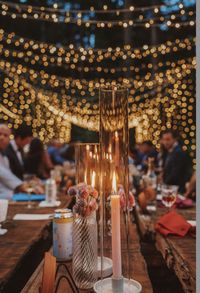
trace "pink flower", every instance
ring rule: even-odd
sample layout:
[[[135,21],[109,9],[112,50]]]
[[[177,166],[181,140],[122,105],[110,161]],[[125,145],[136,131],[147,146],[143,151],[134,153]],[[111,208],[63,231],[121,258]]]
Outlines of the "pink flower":
[[[85,189],[87,188],[83,188],[83,189],[79,191],[80,197],[86,199],[89,197],[89,194],[87,190]]]
[[[130,207],[134,207],[135,205],[135,199],[133,194],[131,193],[133,192],[129,192],[129,203]]]
[[[78,191],[76,187],[74,186],[73,186],[69,188],[68,191],[68,195],[73,196],[75,196],[76,195]]]
[[[88,216],[94,211],[97,209],[97,204],[98,192],[96,189],[89,185],[83,184],[85,183],[81,183],[69,189],[71,189],[70,192],[70,194],[76,195],[76,203],[74,206],[73,211],[78,214],[84,217],[84,216]]]
[[[98,198],[98,191],[97,190],[93,188],[91,195],[96,199]]]

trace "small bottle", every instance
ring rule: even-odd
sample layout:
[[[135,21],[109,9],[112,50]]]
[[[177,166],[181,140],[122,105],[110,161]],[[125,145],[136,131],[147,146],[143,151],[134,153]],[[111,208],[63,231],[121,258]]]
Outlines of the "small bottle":
[[[46,202],[51,203],[57,202],[56,201],[57,189],[56,182],[53,177],[53,172],[51,172],[51,177],[46,181],[45,188]]]
[[[149,181],[152,187],[155,189],[157,188],[157,177],[154,170],[154,158],[149,157],[148,160],[148,168],[146,176],[149,178]]]

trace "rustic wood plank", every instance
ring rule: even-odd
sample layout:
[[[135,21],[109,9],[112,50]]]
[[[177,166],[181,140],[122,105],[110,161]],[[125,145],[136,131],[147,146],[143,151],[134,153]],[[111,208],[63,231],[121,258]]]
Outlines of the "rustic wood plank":
[[[174,271],[178,278],[183,288],[184,292],[191,293],[195,292],[196,290],[195,286],[196,282],[196,243],[195,239],[189,236],[184,237],[180,237],[172,236],[165,237],[155,231],[154,227],[157,219],[165,213],[167,209],[163,208],[157,207],[157,211],[152,213],[148,215],[142,215],[138,207],[136,211],[136,218],[142,239],[149,241],[155,241],[156,247],[161,253],[164,259],[167,266]],[[189,209],[177,210],[177,212],[183,216],[187,220],[196,220],[196,212],[195,208]]]
[[[184,238],[184,240],[179,237],[168,237],[166,238],[159,234],[156,234],[156,245],[157,249],[161,252],[166,263],[169,268],[174,270],[182,285],[184,292],[189,293],[196,293],[196,270],[195,272],[196,264],[196,250],[195,241],[191,241],[191,239],[189,236]]]
[[[147,270],[146,264],[144,259],[140,251],[140,247],[138,234],[136,225],[130,223],[130,236],[131,248],[128,256],[126,248],[123,250],[122,257],[122,262],[123,270],[125,271],[125,275],[128,276],[128,257],[130,262],[130,277],[137,280],[142,284],[144,293],[149,293],[153,292],[153,291]],[[40,286],[41,286],[43,263],[41,263],[38,269],[34,273],[24,288],[21,293],[38,292]],[[65,292],[71,292],[70,288],[65,280],[61,281],[58,293]],[[111,246],[109,245],[105,251],[105,256],[111,257]],[[93,290],[80,290],[80,293],[86,293],[93,292]],[[62,274],[66,274],[65,270],[62,267],[58,276],[58,277]],[[70,270],[71,272],[71,263],[66,263]],[[111,243],[109,239],[106,243]]]
[[[10,293],[19,292],[23,287],[44,256],[44,252],[48,250],[52,243],[52,231],[51,220],[37,221],[16,221],[12,220],[14,215],[18,213],[45,213],[49,214],[54,212],[54,208],[39,208],[38,203],[34,203],[32,209],[27,209],[27,203],[19,203],[13,204],[13,201],[8,210],[8,219],[5,226],[8,230],[6,234],[0,237],[0,292]],[[62,201],[61,207],[67,206],[70,200],[68,197],[61,197]]]

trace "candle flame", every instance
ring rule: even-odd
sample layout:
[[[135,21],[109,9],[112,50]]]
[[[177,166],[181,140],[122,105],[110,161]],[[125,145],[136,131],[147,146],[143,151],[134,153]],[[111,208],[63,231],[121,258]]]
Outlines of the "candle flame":
[[[92,172],[91,181],[91,185],[94,189],[95,185],[95,179],[96,175],[95,171]]]
[[[111,153],[112,151],[112,147],[110,143],[108,147],[108,152]]]
[[[84,181],[87,185],[87,171],[85,171],[84,177]]]
[[[118,131],[115,131],[115,139],[118,139],[119,138]]]
[[[112,183],[112,187],[113,193],[117,193],[117,185],[116,174],[114,171],[113,176]]]

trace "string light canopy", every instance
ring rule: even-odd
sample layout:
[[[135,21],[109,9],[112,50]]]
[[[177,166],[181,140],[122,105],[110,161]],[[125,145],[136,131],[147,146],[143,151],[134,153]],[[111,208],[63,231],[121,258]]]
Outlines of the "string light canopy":
[[[178,29],[182,27],[195,25],[195,11],[184,7],[182,3],[179,3],[179,13],[172,12],[170,15],[166,15],[161,12],[171,5],[157,5],[142,7],[135,7],[131,5],[127,8],[112,10],[114,9],[108,9],[107,5],[104,5],[102,10],[95,10],[94,7],[90,7],[90,10],[72,10],[66,11],[66,9],[58,9],[57,6],[50,8],[42,6],[40,7],[9,2],[1,1],[0,11],[2,16],[8,16],[14,19],[19,18],[45,21],[50,22],[72,24],[79,26],[84,26],[88,29],[91,26],[98,28],[111,28],[117,26],[124,28],[133,27],[142,27],[146,28],[155,27],[159,28],[164,25]],[[100,15],[115,15],[118,17],[123,16],[122,19],[97,20],[97,16]],[[137,13],[142,11],[142,13],[128,19],[124,19],[124,13]],[[143,12],[151,12],[152,16],[145,18]],[[87,13],[87,19],[84,17]],[[183,18],[188,20],[182,20]]]
[[[134,47],[134,44],[127,44],[115,47],[111,46],[104,48],[77,46],[73,42],[67,46],[38,41],[30,38],[18,36],[14,31],[10,33],[0,28],[0,70],[2,75],[1,88],[2,103],[0,109],[1,118],[9,123],[9,127],[16,127],[24,121],[33,126],[34,131],[46,142],[59,134],[60,141],[70,141],[71,123],[89,130],[98,131],[99,125],[98,90],[101,84],[125,84],[129,89],[129,127],[136,127],[136,141],[140,142],[146,139],[151,139],[155,145],[159,147],[160,132],[168,128],[178,129],[184,140],[184,148],[188,150],[192,156],[195,165],[195,87],[194,82],[196,65],[195,52],[195,38],[184,34],[184,30],[181,30],[182,37],[154,45],[145,45]],[[171,9],[168,13],[164,12],[171,5],[158,5],[138,7],[133,6],[117,9],[109,8],[106,4],[100,10],[92,6],[87,9],[73,9],[67,10],[60,8],[58,4],[54,3],[53,7],[39,7],[4,1],[0,1],[0,15],[22,20],[31,20],[35,23],[42,21],[57,23],[72,24],[77,29],[84,27],[93,29],[118,27],[125,28],[138,27],[145,32],[150,27],[160,28],[164,26],[171,29],[175,34],[182,28],[186,27],[190,29],[195,26],[195,7],[187,7],[182,3],[178,2],[178,10]],[[64,76],[59,74],[61,69],[65,72]]]
[[[195,58],[187,63],[183,60],[171,64],[171,69],[157,73],[154,77],[157,82],[154,86],[150,86],[152,81],[148,81],[149,73],[143,81],[139,80],[137,85],[138,89],[131,88],[132,84],[127,82],[130,88],[129,103],[130,103],[129,114],[129,126],[137,128],[136,137],[138,142],[153,137],[153,142],[159,146],[159,140],[160,132],[168,127],[180,125],[186,134],[184,141],[187,146],[190,137],[194,135],[193,113],[195,100],[193,95],[194,89],[192,83],[192,77],[196,64]],[[69,131],[71,123],[92,130],[97,131],[99,118],[98,113],[98,104],[89,102],[85,99],[76,98],[76,101],[68,95],[59,96],[56,92],[41,91],[30,84],[24,79],[19,78],[20,74],[12,70],[10,73],[3,71],[7,75],[4,80],[3,86],[4,90],[3,97],[3,101],[4,107],[8,107],[10,112],[18,117],[15,121],[15,127],[22,122],[22,119],[33,125],[34,129],[43,129],[39,131],[41,139],[53,137],[58,129],[59,125],[66,124]],[[67,129],[63,128],[60,132],[60,137],[63,141]],[[166,119],[165,123],[159,119],[163,110]],[[192,152],[194,157],[195,142],[192,141]],[[33,104],[36,105],[33,114],[31,109]],[[9,113],[3,113],[5,117],[9,118]],[[15,108],[16,103],[20,103],[18,109]],[[189,98],[190,106],[186,103]],[[185,123],[188,118],[189,126]],[[143,89],[149,86],[148,91]],[[158,108],[162,105],[164,110]],[[68,135],[68,141],[71,136]],[[6,67],[8,68],[8,62]]]

